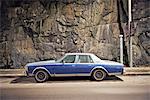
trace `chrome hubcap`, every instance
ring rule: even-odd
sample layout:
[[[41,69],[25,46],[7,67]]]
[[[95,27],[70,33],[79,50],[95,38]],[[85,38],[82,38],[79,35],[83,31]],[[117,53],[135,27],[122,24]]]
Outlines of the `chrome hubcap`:
[[[39,80],[43,80],[45,78],[45,74],[41,72],[39,72],[37,76],[37,77]]]
[[[95,74],[96,78],[100,79],[103,78],[103,73],[101,71],[97,71]]]

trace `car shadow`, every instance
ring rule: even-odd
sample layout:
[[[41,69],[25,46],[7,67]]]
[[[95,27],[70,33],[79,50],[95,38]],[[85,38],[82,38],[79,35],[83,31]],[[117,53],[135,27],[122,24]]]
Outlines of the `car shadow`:
[[[57,83],[72,82],[89,82],[87,81],[91,82],[89,81],[94,82],[96,81],[92,81],[90,77],[64,77],[66,78],[62,77],[58,77],[56,78],[51,78],[47,81],[45,82],[48,83]],[[35,79],[32,77],[21,76],[16,78],[10,82],[11,84],[20,83],[36,83]],[[97,81],[100,82],[107,82],[105,81],[109,82],[110,80],[110,82],[114,81],[112,82],[124,81],[122,79],[116,76],[108,76],[110,77],[106,77],[103,81]]]

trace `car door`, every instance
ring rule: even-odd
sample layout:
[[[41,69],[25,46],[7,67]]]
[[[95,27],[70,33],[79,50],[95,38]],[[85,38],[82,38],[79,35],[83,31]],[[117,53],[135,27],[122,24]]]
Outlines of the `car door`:
[[[75,66],[76,55],[68,55],[62,59],[59,63],[62,63],[58,66],[55,66],[54,68],[54,72],[55,76],[75,76],[75,69],[76,71]]]
[[[91,71],[94,66],[93,60],[91,59],[90,55],[78,55],[78,59],[76,65],[76,73],[78,73],[77,76],[89,76]]]

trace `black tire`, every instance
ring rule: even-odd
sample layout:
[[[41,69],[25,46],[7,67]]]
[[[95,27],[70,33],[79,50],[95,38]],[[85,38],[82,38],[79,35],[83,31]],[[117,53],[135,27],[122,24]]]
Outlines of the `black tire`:
[[[34,76],[34,77],[36,81],[36,82],[40,83],[44,82],[48,80],[49,76],[47,72],[43,70],[38,70],[38,72],[37,70]]]
[[[104,79],[106,76],[106,72],[100,69],[97,69],[93,71],[92,75],[92,79],[97,80],[95,81],[100,81]]]

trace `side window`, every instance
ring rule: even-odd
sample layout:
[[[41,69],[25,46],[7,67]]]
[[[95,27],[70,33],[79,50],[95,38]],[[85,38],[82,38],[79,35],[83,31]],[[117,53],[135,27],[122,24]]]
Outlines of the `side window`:
[[[90,56],[86,55],[79,55],[79,59],[78,62],[81,63],[93,63],[93,62]]]
[[[65,57],[61,62],[68,63],[74,63],[75,61],[75,57],[77,56],[73,55],[69,55]]]

